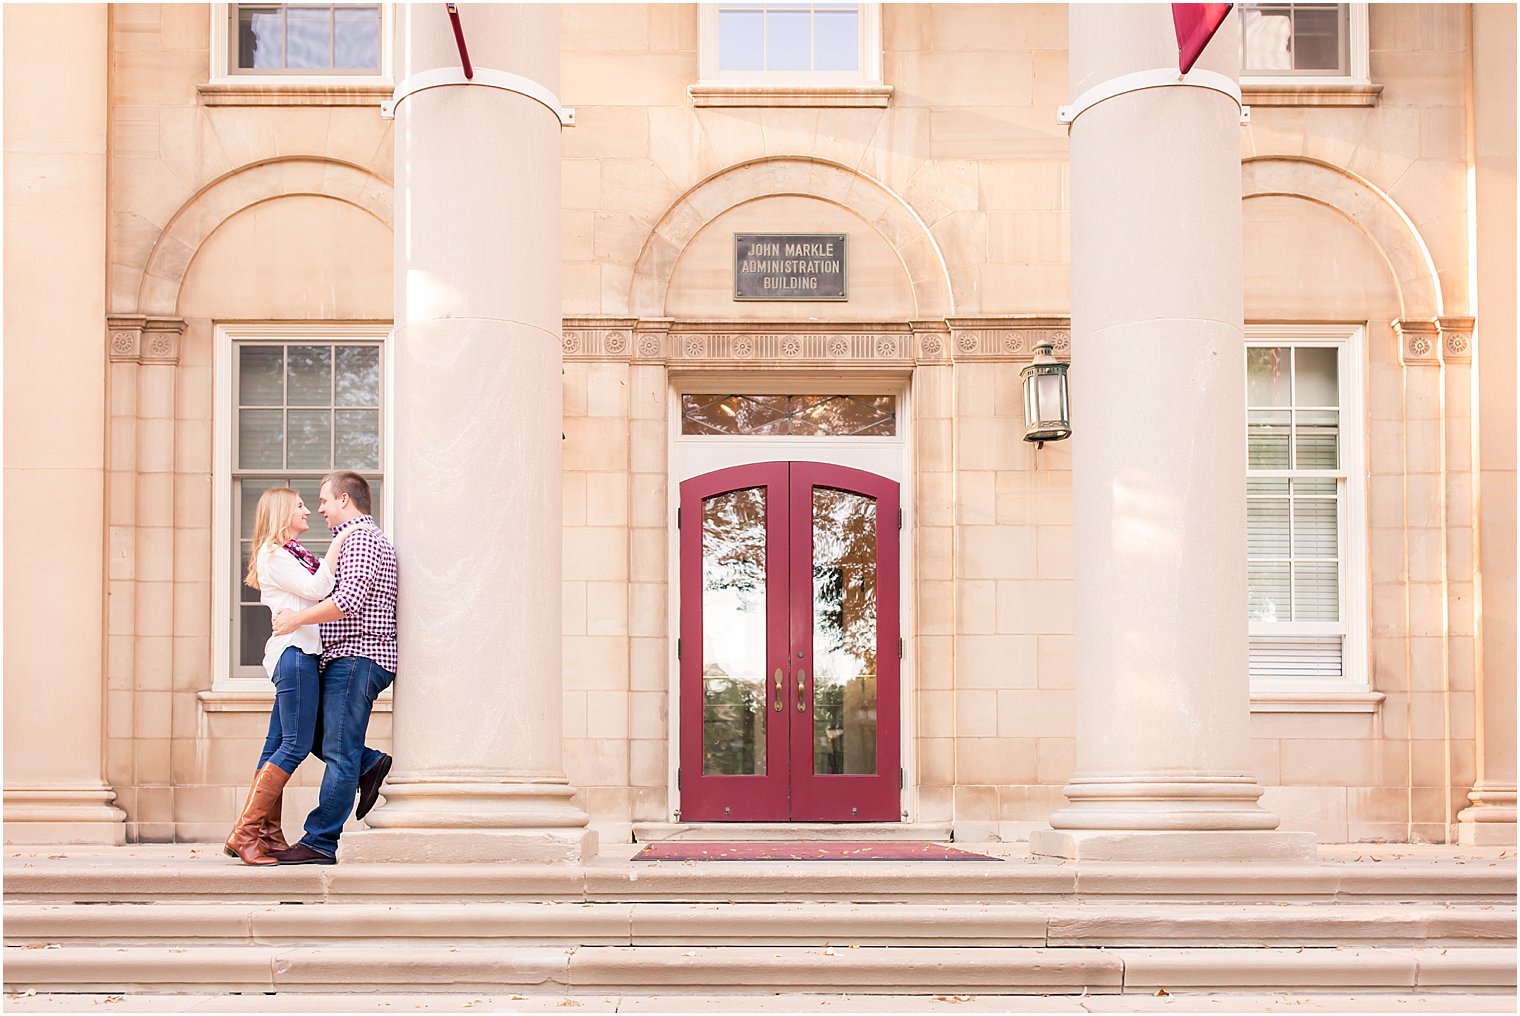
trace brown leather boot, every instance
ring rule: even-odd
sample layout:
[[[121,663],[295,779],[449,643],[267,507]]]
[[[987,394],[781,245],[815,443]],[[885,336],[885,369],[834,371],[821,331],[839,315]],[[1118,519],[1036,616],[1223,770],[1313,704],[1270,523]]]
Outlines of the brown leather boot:
[[[289,845],[283,836],[282,820],[283,791],[280,796],[276,797],[267,816],[261,826],[259,836],[262,852],[271,855],[278,851],[289,849]]]
[[[257,773],[239,818],[224,847],[224,853],[240,858],[246,864],[263,866],[276,864],[277,860],[264,851],[259,834],[275,803],[280,797],[290,774],[271,763],[266,763]]]

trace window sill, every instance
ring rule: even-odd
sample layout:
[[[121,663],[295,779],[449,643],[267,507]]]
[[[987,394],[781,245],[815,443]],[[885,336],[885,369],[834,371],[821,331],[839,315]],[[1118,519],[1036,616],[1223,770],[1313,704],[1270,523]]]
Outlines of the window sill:
[[[1286,81],[1279,83],[1242,83],[1242,100],[1245,105],[1253,107],[1349,107],[1366,108],[1377,107],[1383,84],[1345,82],[1327,83],[1310,83]]]
[[[204,713],[269,713],[276,697],[272,688],[268,690],[242,691],[212,690],[199,692],[197,696]],[[391,713],[393,700],[389,688],[376,699],[372,712]]]
[[[1377,713],[1386,697],[1383,693],[1374,691],[1253,691],[1250,696],[1250,709],[1252,713]]]
[[[265,78],[255,82],[222,82],[202,83],[197,86],[200,102],[204,106],[257,107],[290,106],[377,106],[393,97],[394,86],[383,83],[295,83]]]
[[[796,85],[705,83],[688,87],[694,108],[780,107],[819,108],[887,108],[894,90],[892,85],[876,84]]]

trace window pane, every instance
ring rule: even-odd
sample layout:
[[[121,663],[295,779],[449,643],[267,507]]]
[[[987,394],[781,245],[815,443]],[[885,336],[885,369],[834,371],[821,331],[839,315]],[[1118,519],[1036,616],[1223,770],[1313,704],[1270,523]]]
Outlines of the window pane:
[[[239,589],[239,602],[255,604],[260,601],[261,592],[248,586],[244,582],[247,572],[247,568],[252,550],[252,545],[250,541],[241,541],[240,546],[240,556],[234,572],[234,577]]]
[[[336,349],[335,403],[340,406],[379,406],[380,362],[380,350],[378,346],[341,346]]]
[[[336,430],[333,455],[333,467],[341,469],[366,470],[379,469],[380,461],[379,413],[375,410],[341,410],[336,412]]]
[[[813,677],[814,774],[867,774],[876,772],[877,746],[877,617],[876,578],[877,508],[875,500],[862,495],[818,487],[813,494],[813,642],[815,671]]]
[[[337,69],[352,70],[379,70],[379,47],[380,27],[378,7],[363,7],[351,8],[339,7],[334,9],[334,29],[335,33],[333,67]]]
[[[325,521],[318,511],[320,478],[292,480],[289,485],[299,493],[303,502],[311,512],[308,522],[309,528],[308,532],[300,538],[302,543],[319,556],[324,553],[331,538],[331,533]]]
[[[1248,521],[1248,557],[1253,558],[1286,559],[1289,555],[1289,502],[1287,498],[1249,498],[1247,503]]]
[[[287,415],[288,436],[287,445],[287,467],[291,469],[310,470],[325,470],[332,467],[332,412],[325,410],[290,410]]]
[[[1243,69],[1248,72],[1286,72],[1292,70],[1292,22],[1288,4],[1244,4],[1242,8],[1243,39],[1245,49]]]
[[[814,69],[822,71],[854,71],[859,69],[859,40],[858,13],[854,8],[837,10],[819,9],[814,13]]]
[[[238,68],[243,69],[277,69],[283,67],[283,13],[279,5],[258,6],[254,5],[238,5]]]
[[[1294,4],[1293,21],[1293,66],[1296,71],[1315,71],[1334,74],[1343,72],[1341,56],[1341,28],[1342,18],[1340,5],[1318,5]]]
[[[287,5],[286,11],[287,50],[285,66],[290,69],[326,69],[332,67],[332,11],[330,7],[311,8],[292,5]]]
[[[288,348],[288,356],[286,404],[292,406],[331,406],[333,397],[332,346],[294,345]]]
[[[1247,360],[1247,405],[1251,407],[1286,407],[1292,404],[1292,393],[1288,373],[1290,363],[1291,351],[1288,347],[1248,347],[1246,352]]]
[[[283,468],[284,429],[283,412],[279,410],[246,410],[239,410],[239,423],[237,468]]]
[[[764,488],[748,488],[704,500],[702,515],[702,599],[703,773],[708,774],[762,774],[766,772],[766,720],[767,714],[766,501]]]
[[[1338,505],[1334,499],[1304,498],[1295,498],[1293,504],[1293,518],[1292,553],[1295,560],[1307,558],[1338,558]]]
[[[1252,476],[1247,478],[1247,490],[1248,496],[1263,496],[1276,495],[1287,496],[1289,489],[1289,480],[1284,477],[1266,477]],[[1330,481],[1333,486],[1334,481]]]
[[[1285,622],[1291,620],[1288,581],[1289,566],[1287,562],[1254,562],[1248,566],[1248,607],[1250,620],[1268,622]]]
[[[281,346],[244,345],[239,348],[239,384],[238,401],[241,406],[280,406],[283,402],[284,351]]]
[[[1304,622],[1333,622],[1339,619],[1339,596],[1338,565],[1333,562],[1294,563],[1293,620]]]
[[[725,8],[719,12],[719,64],[721,70],[764,70],[763,13],[759,10],[734,10]]]
[[[1248,415],[1248,466],[1253,469],[1287,469],[1289,465],[1289,437],[1291,413],[1287,411],[1251,411]]]
[[[383,528],[385,524],[385,518],[383,508],[383,491],[384,483],[383,479],[375,477],[367,477],[371,486],[372,503],[371,514],[377,524]]]
[[[1299,347],[1294,350],[1294,405],[1302,407],[1334,407],[1339,405],[1338,364],[1338,349],[1330,347]]]
[[[239,653],[239,666],[262,668],[265,645],[271,634],[271,612],[269,608],[260,604],[239,607],[240,622]]]
[[[1332,469],[1339,469],[1338,439],[1338,411],[1300,411],[1295,414],[1295,469]]]
[[[811,69],[810,25],[812,14],[806,9],[771,9],[766,11],[766,69],[775,71],[806,70]]]
[[[893,436],[896,432],[896,398],[890,395],[729,395],[686,394],[682,396],[682,433],[686,435],[750,435]]]

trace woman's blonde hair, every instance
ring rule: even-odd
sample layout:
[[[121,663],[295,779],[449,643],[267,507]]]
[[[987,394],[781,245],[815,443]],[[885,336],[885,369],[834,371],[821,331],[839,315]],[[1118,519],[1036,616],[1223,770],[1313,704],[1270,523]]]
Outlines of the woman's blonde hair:
[[[287,487],[274,487],[264,491],[257,503],[250,556],[244,584],[255,589],[260,588],[257,573],[257,562],[262,551],[266,545],[283,546],[290,538],[289,530],[290,520],[300,500],[300,495],[294,490]]]

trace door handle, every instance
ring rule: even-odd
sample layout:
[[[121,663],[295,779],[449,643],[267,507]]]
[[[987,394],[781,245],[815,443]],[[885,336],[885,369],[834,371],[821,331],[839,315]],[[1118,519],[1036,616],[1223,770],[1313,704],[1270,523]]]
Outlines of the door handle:
[[[778,667],[775,671],[774,676],[774,700],[773,707],[775,711],[783,711],[783,668]]]
[[[799,668],[797,672],[797,711],[800,713],[806,711],[807,700],[806,699],[806,673],[805,669]]]

